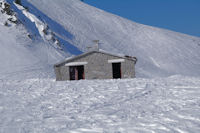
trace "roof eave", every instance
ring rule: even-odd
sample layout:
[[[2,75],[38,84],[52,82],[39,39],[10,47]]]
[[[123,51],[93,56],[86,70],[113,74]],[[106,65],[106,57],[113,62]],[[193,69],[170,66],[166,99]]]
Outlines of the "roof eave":
[[[98,52],[96,53],[101,53],[113,56],[125,59],[130,60],[135,62],[136,65],[137,59],[136,57],[130,58],[125,57],[116,55],[101,51],[93,50],[94,51],[90,51],[79,55],[74,57],[61,62],[54,65],[54,67],[58,67],[64,64],[79,58],[87,55],[93,53]]]

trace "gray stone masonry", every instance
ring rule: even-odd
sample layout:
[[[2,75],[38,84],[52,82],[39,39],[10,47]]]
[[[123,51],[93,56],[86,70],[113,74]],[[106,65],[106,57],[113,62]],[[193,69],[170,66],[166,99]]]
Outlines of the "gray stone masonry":
[[[69,67],[70,66],[64,66],[68,63],[77,62],[87,62],[87,64],[84,64],[84,67],[85,79],[113,79],[112,64],[107,61],[110,60],[121,59],[125,61],[119,63],[121,63],[121,70],[122,78],[134,78],[135,76],[135,64],[137,60],[136,58],[132,59],[130,57],[128,58],[117,56],[101,52],[97,52],[93,51],[93,52],[86,53],[82,55],[75,57],[59,64],[56,64],[54,67],[56,75],[56,79],[57,81],[61,81],[70,80]]]

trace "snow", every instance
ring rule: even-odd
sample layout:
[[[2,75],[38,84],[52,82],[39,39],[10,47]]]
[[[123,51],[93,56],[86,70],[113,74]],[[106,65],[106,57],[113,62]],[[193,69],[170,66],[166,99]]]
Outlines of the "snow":
[[[17,4],[15,4],[18,9],[21,10],[22,10],[23,14],[34,23],[35,23],[36,26],[41,36],[44,37],[44,33],[42,32],[45,28],[44,24],[36,17],[27,11],[25,10],[26,9],[21,6]]]
[[[54,64],[59,60],[61,60],[65,58],[65,54],[52,46],[50,44],[39,39],[35,40],[30,39],[28,36],[30,34],[24,26],[24,25],[20,24],[16,24],[9,21],[8,22],[8,18],[13,17],[15,17],[0,12],[0,41],[1,39],[0,46],[0,79],[24,79],[29,78],[54,77],[53,64]],[[7,21],[8,25],[8,26],[3,25]]]
[[[85,65],[89,63],[87,62],[73,62],[65,64],[65,66],[72,66]]]
[[[52,69],[52,65],[58,61],[58,60],[63,58],[62,54],[59,54],[56,50],[49,46],[49,49],[48,47],[45,43],[37,42],[33,42],[26,38],[27,34],[23,27],[22,26],[14,27],[6,27],[2,25],[0,25],[0,30],[4,32],[0,32],[1,43],[0,54],[0,63],[1,61],[0,70],[0,79],[12,78],[16,79],[20,78],[22,79],[38,77],[42,76],[47,77],[47,75],[51,75],[51,77],[53,77],[54,73]]]
[[[116,63],[121,62],[125,62],[125,59],[114,59],[112,60],[108,60],[108,63]]]
[[[146,79],[107,80],[96,80],[65,82],[57,82],[53,79],[40,79],[14,80],[0,80],[0,132],[5,133],[34,133],[38,132],[43,133],[104,133],[134,133],[138,132],[167,133],[175,132],[179,133],[200,132],[200,79],[196,78],[179,76],[174,76],[168,78]]]

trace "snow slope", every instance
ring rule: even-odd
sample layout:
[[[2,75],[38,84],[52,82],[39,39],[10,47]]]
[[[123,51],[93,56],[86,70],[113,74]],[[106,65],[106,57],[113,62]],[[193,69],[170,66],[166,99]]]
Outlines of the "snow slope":
[[[24,5],[30,7],[30,11],[34,14],[40,14],[46,23],[48,23],[50,28],[54,29],[59,36],[72,44],[82,51],[87,51],[87,47],[93,45],[92,40],[99,39],[102,43],[100,48],[111,52],[120,53],[138,57],[138,63],[136,69],[138,77],[154,77],[167,76],[177,74],[192,76],[200,76],[200,38],[194,37],[179,33],[136,23],[112,14],[106,12],[88,5],[84,3],[79,0],[61,0],[57,1],[51,0],[28,0],[28,2],[24,2]],[[71,34],[71,36],[67,36],[68,34],[59,33],[58,30],[64,30]],[[60,27],[55,28],[54,23],[60,24]],[[53,24],[50,19],[54,21]]]
[[[8,18],[14,17],[11,15],[9,15],[5,13],[0,12],[0,67],[0,79],[12,78],[16,79],[17,78],[25,78],[23,79],[29,78],[48,77],[53,77],[54,75],[53,68],[52,70],[52,65],[58,61],[63,59],[65,54],[62,52],[53,47],[48,43],[41,40],[42,39],[33,40],[28,37],[29,33],[23,24],[16,24],[9,21],[8,22]],[[5,22],[7,22],[9,26],[5,26]],[[0,8],[2,12],[2,8],[0,7]]]
[[[52,79],[47,80],[43,79],[14,80],[0,80],[0,133],[199,133],[200,129],[200,79],[176,76],[160,79],[140,79],[118,80],[103,80],[64,82],[57,82]]]

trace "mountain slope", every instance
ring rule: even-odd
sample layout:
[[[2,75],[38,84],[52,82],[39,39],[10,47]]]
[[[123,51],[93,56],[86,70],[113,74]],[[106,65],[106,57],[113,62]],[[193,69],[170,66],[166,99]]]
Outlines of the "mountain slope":
[[[28,36],[29,34],[26,28],[21,24],[17,22],[13,23],[7,19],[14,17],[14,14],[10,15],[9,15],[5,12],[4,12],[2,4],[0,7],[1,12],[0,13],[0,65],[0,79],[11,78],[28,78],[45,77],[49,76],[53,77],[54,74],[52,69],[52,65],[58,61],[63,59],[65,54],[51,46],[47,43],[39,39],[35,40],[31,40]],[[4,2],[3,5],[5,4]]]
[[[30,7],[34,6],[35,7],[42,12],[47,16],[58,23],[67,31],[72,34],[74,38],[69,41],[83,51],[88,50],[85,48],[92,45],[92,40],[98,39],[102,41],[101,48],[108,51],[136,56],[138,58],[137,71],[137,76],[146,76],[150,77],[159,76],[166,76],[175,74],[179,74],[193,76],[200,76],[200,45],[199,47],[200,42],[199,38],[186,35],[166,30],[148,26],[135,23],[130,21],[114,15],[95,8],[83,3],[78,0],[61,0],[57,1],[51,0],[28,0]]]
[[[124,54],[138,57],[136,69],[137,77],[158,77],[174,75],[200,76],[200,38],[190,36],[183,34],[149,26],[139,24],[90,6],[78,0],[61,0],[57,1],[51,0],[32,0],[22,1],[23,8],[13,3],[13,0],[7,0],[19,18],[25,26],[28,32],[35,35],[48,44],[54,44],[57,42],[68,55],[76,55],[88,50],[87,47],[92,46],[92,40],[101,40],[101,49],[111,52]],[[47,29],[49,31],[45,38],[40,32]],[[49,35],[54,37],[53,41],[47,39]],[[46,29],[44,28],[46,24]]]

